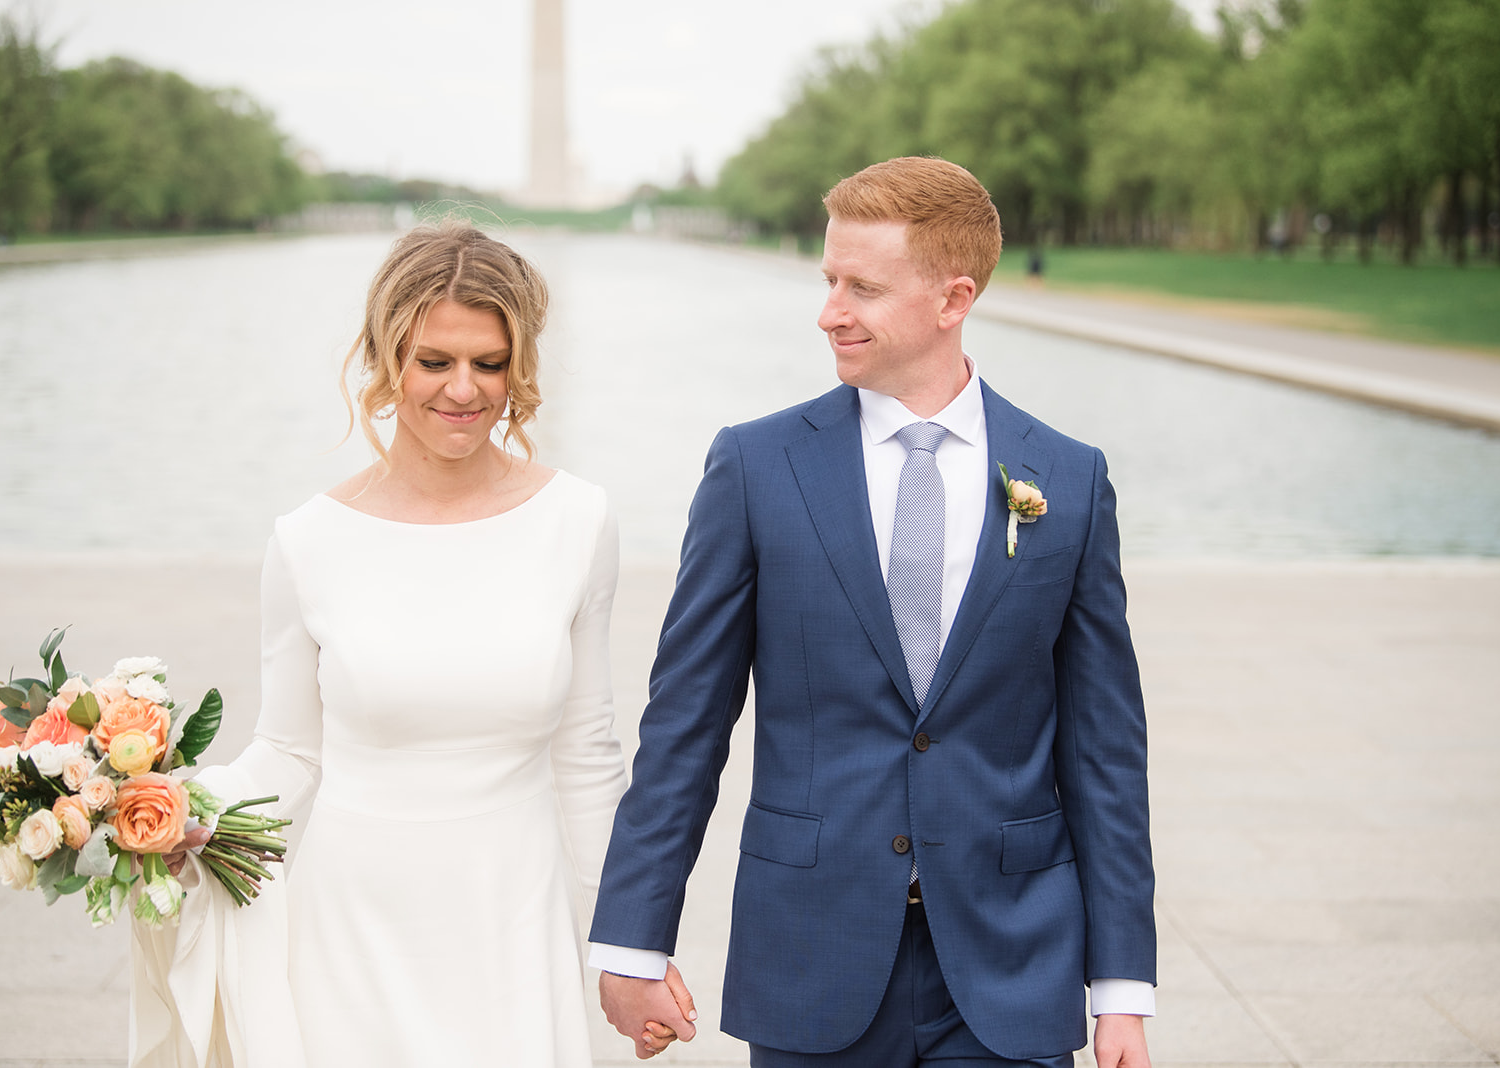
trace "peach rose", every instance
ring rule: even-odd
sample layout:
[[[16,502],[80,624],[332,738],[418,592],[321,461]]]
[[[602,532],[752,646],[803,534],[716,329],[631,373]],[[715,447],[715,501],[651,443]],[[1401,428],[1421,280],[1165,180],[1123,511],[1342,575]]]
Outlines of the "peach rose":
[[[1041,490],[1024,482],[1012,480],[1009,486],[1009,493],[1015,509],[1025,515],[1037,516],[1046,514],[1047,503]]]
[[[20,727],[6,719],[0,716],[0,747],[19,746],[25,738],[25,729]]]
[[[34,861],[43,860],[52,855],[63,841],[63,832],[60,823],[50,810],[44,809],[33,812],[22,822],[17,837],[17,843],[22,851]]]
[[[40,742],[51,742],[57,745],[72,743],[80,743],[88,738],[88,730],[68,720],[65,708],[55,708],[50,703],[48,709],[42,714],[31,721],[21,745],[23,751],[31,748]]]
[[[118,789],[115,812],[110,821],[116,828],[116,843],[123,849],[133,853],[163,853],[169,851],[183,840],[189,808],[189,794],[181,781],[166,775],[152,772],[125,781]]]
[[[71,791],[76,793],[93,772],[95,764],[94,760],[81,756],[74,756],[64,761],[61,773],[64,785]]]
[[[164,708],[154,702],[123,696],[101,707],[101,718],[92,731],[100,752],[109,753],[115,736],[126,731],[140,731],[148,735],[151,740],[155,758],[159,759],[165,752],[170,731],[170,713]]]
[[[154,741],[145,731],[131,729],[123,731],[115,735],[110,744],[108,754],[109,763],[116,770],[127,776],[134,777],[150,771],[155,762],[156,756]]]
[[[80,849],[88,840],[92,832],[90,815],[86,804],[76,796],[66,796],[57,798],[53,805],[52,811],[62,830],[64,844],[74,850]]]
[[[77,796],[91,812],[99,812],[109,807],[115,799],[116,789],[114,782],[107,777],[95,775],[85,780],[78,789]]]

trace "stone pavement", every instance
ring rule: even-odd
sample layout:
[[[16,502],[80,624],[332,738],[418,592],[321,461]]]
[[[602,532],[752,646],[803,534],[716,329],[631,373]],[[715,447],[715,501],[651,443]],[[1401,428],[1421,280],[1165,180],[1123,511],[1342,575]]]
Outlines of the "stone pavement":
[[[1500,1057],[1500,609],[1500,560],[1365,560],[1305,562],[1127,561],[1126,574],[1148,705],[1161,956],[1159,1014],[1147,1027],[1157,1066],[1496,1066]],[[77,623],[64,648],[70,666],[99,674],[120,655],[159,654],[171,665],[173,690],[187,700],[216,684],[226,696],[226,728],[208,759],[230,758],[249,734],[258,700],[256,559],[0,555],[0,666],[32,671],[35,648],[50,626]],[[1026,324],[1233,366],[1259,373],[1297,371],[1302,382],[1396,404],[1403,389],[1422,410],[1479,425],[1500,407],[1500,362],[1470,355],[1238,323],[1063,294],[995,287],[980,311]],[[0,1068],[122,1066],[126,1039],[126,930],[90,930],[75,899],[45,909],[38,895],[1,893]],[[678,960],[697,997],[703,1031],[655,1060],[685,1068],[746,1065],[744,1046],[716,1031],[731,882],[750,767],[745,717],[689,894]],[[670,571],[633,568],[623,573],[613,627],[620,735],[631,748],[657,629],[670,591]],[[636,1063],[601,1019],[592,1022],[599,1068]]]
[[[1161,955],[1159,1017],[1147,1025],[1157,1066],[1495,1065],[1500,1057],[1500,745],[1500,561],[1382,561],[1301,563],[1138,562],[1126,569],[1148,703]],[[232,756],[248,731],[257,702],[256,561],[247,559],[0,558],[0,651],[24,671],[46,629],[66,619],[79,623],[64,648],[72,667],[103,672],[119,654],[161,654],[172,666],[173,689],[192,700],[210,684],[225,693],[229,724],[210,758]],[[0,980],[0,1066],[120,1066],[126,1039],[126,933],[123,927],[93,931],[73,898],[47,910],[37,894],[0,893],[0,932],[7,958]],[[746,1065],[743,1045],[715,1031],[739,816],[748,793],[749,751],[742,736],[731,759],[720,804],[689,892],[678,961],[695,990],[704,1030],[656,1061],[683,1066]],[[668,571],[632,569],[623,574],[614,622],[619,733],[632,745],[656,631],[671,587]],[[594,1021],[599,1066],[635,1063],[602,1021]]]

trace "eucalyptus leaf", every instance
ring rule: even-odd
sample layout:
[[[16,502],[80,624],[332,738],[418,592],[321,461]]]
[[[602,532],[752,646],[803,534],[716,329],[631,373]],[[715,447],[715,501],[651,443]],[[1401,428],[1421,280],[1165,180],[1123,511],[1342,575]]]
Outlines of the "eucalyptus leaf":
[[[49,664],[53,656],[61,644],[67,631],[72,626],[70,625],[51,631],[40,647],[39,652],[44,665]]]
[[[101,717],[101,711],[96,698],[92,692],[86,690],[76,699],[70,707],[67,714],[68,718],[71,722],[88,730],[92,729],[99,721]]]
[[[67,673],[62,656],[59,651],[52,661],[50,672],[52,689],[55,691],[60,689],[67,680]]]
[[[45,688],[46,684],[43,680],[27,677],[21,678],[12,678],[8,685],[26,692],[33,686],[42,686]]]
[[[28,705],[34,716],[40,716],[45,712],[47,704],[51,696],[50,692],[40,683],[35,683],[30,688],[28,700]]]
[[[23,729],[27,728],[34,717],[25,707],[6,707],[3,711],[3,718],[14,725]]]
[[[186,764],[192,765],[214,739],[221,725],[223,704],[221,696],[216,689],[210,689],[205,695],[198,709],[188,718],[176,749]]]
[[[9,685],[0,686],[0,700],[6,707],[15,708],[23,707],[27,699],[27,693],[25,689]]]

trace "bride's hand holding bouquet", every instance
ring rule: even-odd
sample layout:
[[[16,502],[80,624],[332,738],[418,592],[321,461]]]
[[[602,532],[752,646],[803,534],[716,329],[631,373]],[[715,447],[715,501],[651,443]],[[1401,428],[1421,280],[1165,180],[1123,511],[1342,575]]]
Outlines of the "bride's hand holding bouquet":
[[[239,905],[256,897],[261,879],[272,878],[265,865],[281,859],[287,846],[278,831],[289,823],[246,811],[276,797],[252,799],[227,807],[205,788],[172,775],[173,770],[193,765],[218,732],[223,706],[217,690],[210,690],[193,713],[177,710],[166,687],[166,666],[153,656],[121,659],[109,675],[92,683],[80,675],[69,675],[59,652],[65,629],[53,631],[41,645],[42,678],[11,678],[0,690],[0,882],[16,889],[41,889],[49,905],[62,896],[84,890],[88,914],[95,926],[110,923],[122,912],[132,891],[137,893],[132,912],[139,921],[154,925],[178,916],[184,892],[168,863],[188,850],[195,852]]]

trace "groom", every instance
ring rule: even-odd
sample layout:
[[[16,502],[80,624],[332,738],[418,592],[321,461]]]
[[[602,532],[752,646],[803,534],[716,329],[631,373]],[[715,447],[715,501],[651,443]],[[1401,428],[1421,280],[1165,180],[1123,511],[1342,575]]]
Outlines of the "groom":
[[[723,1030],[749,1041],[753,1066],[1073,1065],[1071,1051],[1086,1044],[1084,987],[1090,984],[1100,1068],[1148,1066],[1142,1018],[1154,1012],[1155,948],[1146,779],[1146,727],[1119,566],[1115,501],[1101,454],[1020,412],[980,381],[962,346],[962,326],[1000,255],[1000,223],[986,191],[965,169],[935,158],[902,158],[875,165],[841,182],[827,195],[826,302],[820,318],[844,385],[810,402],[718,434],[692,507],[675,591],[663,627],[630,788],[618,809],[591,936],[606,1014],[646,1058],[656,1049],[644,1023],[663,1020],[692,1037],[662,976],[749,677],[756,681],[754,779],[741,837],[722,1015]]]

